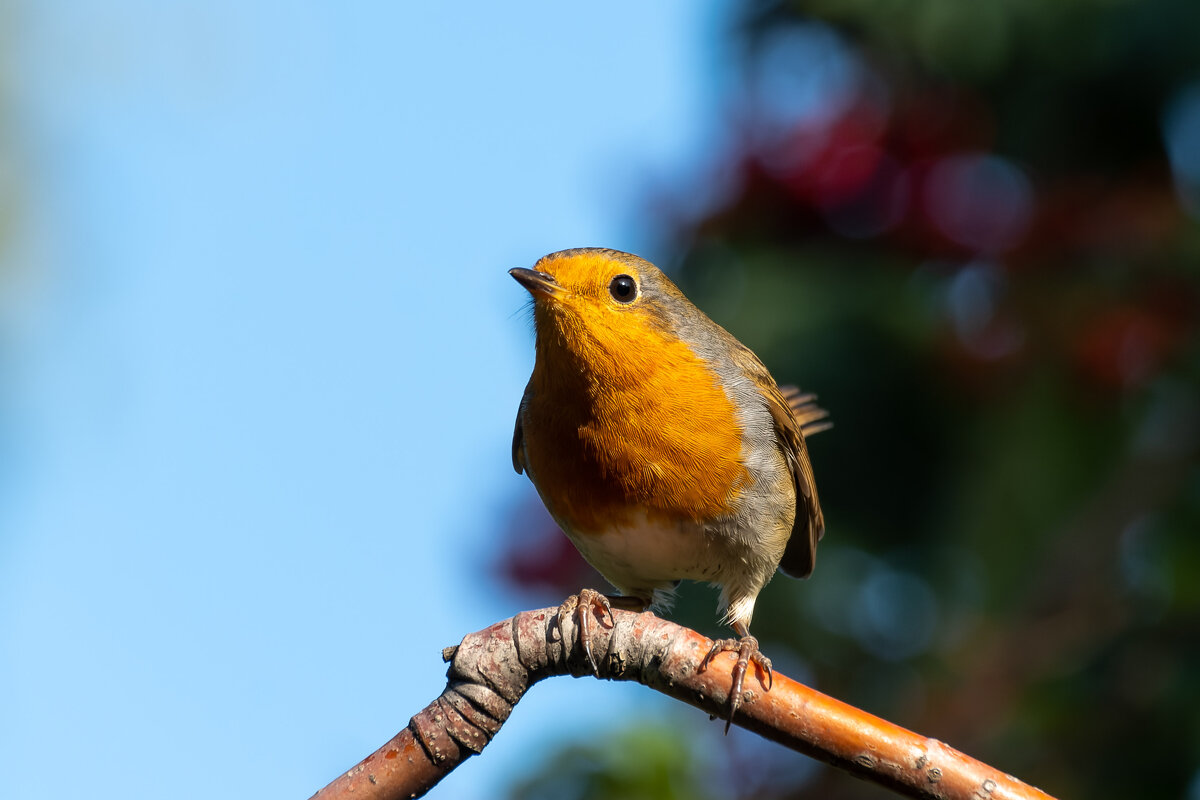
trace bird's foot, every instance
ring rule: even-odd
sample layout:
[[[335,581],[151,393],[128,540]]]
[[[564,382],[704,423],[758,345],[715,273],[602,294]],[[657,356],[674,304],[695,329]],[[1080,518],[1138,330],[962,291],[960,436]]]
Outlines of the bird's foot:
[[[574,614],[580,642],[595,675],[599,677],[599,670],[591,648],[590,637],[593,614],[598,611],[601,623],[607,615],[610,628],[615,625],[612,613],[612,599],[597,591],[585,588],[575,595],[569,596],[558,608],[557,624],[560,636],[565,643],[562,621],[569,615]]]
[[[759,650],[757,639],[749,634],[739,639],[722,639],[714,641],[712,647],[699,666],[698,671],[702,673],[717,654],[728,651],[737,653],[737,660],[731,672],[732,682],[729,713],[726,722],[725,731],[727,735],[735,714],[741,704],[744,676],[751,663],[757,665],[765,675],[765,690],[769,691],[773,683],[773,674],[771,661]]]

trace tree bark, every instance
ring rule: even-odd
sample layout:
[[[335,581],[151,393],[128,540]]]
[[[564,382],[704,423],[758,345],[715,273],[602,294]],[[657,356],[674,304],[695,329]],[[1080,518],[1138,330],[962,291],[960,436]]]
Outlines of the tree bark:
[[[444,649],[443,658],[450,663],[446,690],[389,742],[313,796],[315,800],[392,800],[420,797],[469,756],[480,753],[507,719],[514,705],[534,683],[557,674],[592,675],[572,614],[559,625],[556,608],[523,612],[464,638],[459,646]],[[765,692],[764,676],[751,670],[734,724],[909,797],[954,800],[1054,800],[1043,792],[932,739],[921,736],[817,692],[776,672],[770,690]],[[613,609],[612,619],[594,617],[589,638],[601,678],[637,681],[717,717],[726,715],[735,653],[719,654],[702,674],[695,671],[712,642],[696,632],[650,614]]]

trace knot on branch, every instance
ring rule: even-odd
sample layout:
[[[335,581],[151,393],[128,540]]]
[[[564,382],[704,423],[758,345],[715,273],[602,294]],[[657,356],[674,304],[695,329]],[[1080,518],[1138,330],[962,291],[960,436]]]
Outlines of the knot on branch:
[[[511,712],[513,705],[493,691],[477,683],[450,684],[435,701],[410,719],[409,729],[434,763],[454,765],[468,754],[479,754],[498,731]]]
[[[533,682],[529,668],[523,663],[518,645],[517,618],[512,618],[511,625],[500,623],[465,637],[460,645],[443,649],[443,657],[450,662],[447,685],[439,698],[409,720],[409,729],[433,762],[450,768],[464,757],[481,752],[507,719],[516,703]]]

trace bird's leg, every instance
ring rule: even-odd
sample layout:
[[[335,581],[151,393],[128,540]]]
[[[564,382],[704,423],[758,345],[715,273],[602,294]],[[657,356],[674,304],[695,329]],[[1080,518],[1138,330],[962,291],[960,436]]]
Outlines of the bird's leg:
[[[623,595],[605,595],[611,606],[611,607],[640,613],[645,611],[650,606],[651,601],[645,598]]]
[[[568,614],[575,614],[581,644],[594,673],[598,678],[599,669],[592,652],[590,640],[592,616],[597,610],[602,623],[606,614],[611,628],[615,623],[612,614],[612,607],[626,610],[643,611],[649,605],[649,601],[638,597],[605,595],[592,589],[585,588],[575,595],[571,595],[559,606],[557,619],[560,637],[564,638],[562,622]]]
[[[699,666],[698,671],[703,672],[715,655],[722,652],[731,651],[737,653],[737,660],[732,670],[732,684],[730,696],[730,707],[725,728],[727,734],[735,714],[741,703],[744,677],[750,664],[754,663],[766,674],[765,688],[768,692],[773,684],[773,674],[771,662],[759,649],[757,639],[749,634],[748,625],[741,621],[735,621],[732,626],[741,639],[722,639],[714,641],[712,647]]]

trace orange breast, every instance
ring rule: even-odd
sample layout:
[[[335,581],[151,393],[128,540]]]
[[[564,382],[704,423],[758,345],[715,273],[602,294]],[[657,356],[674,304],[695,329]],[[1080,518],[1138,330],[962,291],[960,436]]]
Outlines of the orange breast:
[[[726,514],[749,480],[741,460],[742,432],[733,406],[712,370],[684,344],[649,326],[616,326],[570,331],[571,320],[554,322],[567,327],[558,337],[539,337],[538,354],[523,418],[526,463],[546,506],[560,523],[579,534],[595,533],[627,519],[632,511],[643,511],[652,518],[699,521]]]

